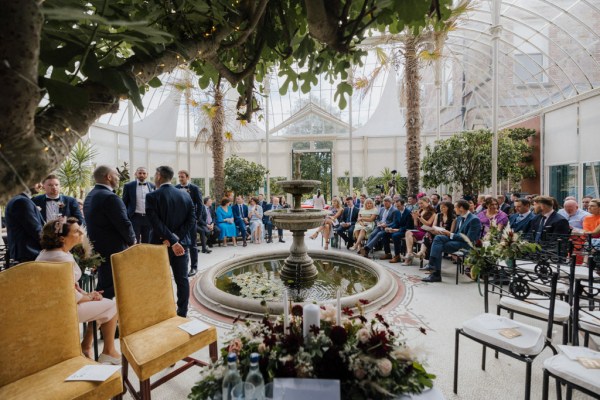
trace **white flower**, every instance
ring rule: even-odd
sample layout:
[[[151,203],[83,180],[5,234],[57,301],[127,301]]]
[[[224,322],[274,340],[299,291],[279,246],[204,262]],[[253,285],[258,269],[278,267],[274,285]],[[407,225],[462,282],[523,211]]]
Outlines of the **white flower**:
[[[390,360],[386,358],[381,358],[383,359],[378,359],[376,363],[380,374],[381,376],[385,377],[389,376],[392,370],[392,364]]]
[[[489,241],[483,241],[482,244],[483,247],[486,248],[490,246],[491,244],[491,242]]]
[[[391,355],[394,359],[406,361],[411,360],[414,358],[413,352],[411,350],[408,346],[403,346],[401,347],[396,349],[391,352]]]
[[[325,304],[325,310],[321,310],[321,315],[320,313],[321,320],[329,322],[333,322],[332,323],[336,321],[336,317],[337,311],[335,307],[331,304],[327,304],[326,306]]]
[[[369,340],[370,336],[369,331],[365,328],[361,328],[363,329],[358,330],[356,334],[358,339],[361,343],[365,343]]]

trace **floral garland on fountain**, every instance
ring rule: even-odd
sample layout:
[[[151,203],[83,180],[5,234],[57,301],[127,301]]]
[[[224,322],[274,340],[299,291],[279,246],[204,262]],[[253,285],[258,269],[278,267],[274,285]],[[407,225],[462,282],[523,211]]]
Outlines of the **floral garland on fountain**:
[[[311,304],[304,306],[294,305],[289,319],[286,314],[272,322],[266,315],[261,322],[248,322],[235,325],[232,338],[221,350],[221,356],[217,362],[203,369],[200,380],[194,387],[188,397],[193,400],[212,398],[221,391],[222,380],[227,367],[227,353],[234,352],[238,357],[238,369],[242,377],[246,376],[250,366],[249,355],[256,352],[261,356],[259,366],[266,383],[272,382],[274,378],[315,378],[340,380],[342,399],[379,399],[392,398],[405,393],[420,393],[426,388],[432,387],[435,376],[427,372],[417,357],[401,338],[399,333],[390,327],[382,315],[376,314],[374,319],[369,320],[363,316],[362,306],[369,303],[362,299],[358,305],[358,315],[348,308],[343,309],[344,319],[340,309],[330,304],[319,307]],[[306,314],[309,308],[318,310],[317,317]],[[317,322],[306,329],[302,320],[313,321]]]

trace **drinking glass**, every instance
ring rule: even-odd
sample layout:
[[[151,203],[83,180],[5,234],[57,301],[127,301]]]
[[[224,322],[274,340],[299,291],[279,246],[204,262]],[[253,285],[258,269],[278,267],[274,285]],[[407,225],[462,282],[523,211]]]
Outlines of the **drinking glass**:
[[[265,392],[264,396],[264,400],[273,400],[273,395],[274,385],[272,382],[267,384],[264,387]]]
[[[234,386],[231,392],[231,396],[232,400],[254,400],[254,393],[255,389],[254,385],[250,383],[241,382],[235,386]]]

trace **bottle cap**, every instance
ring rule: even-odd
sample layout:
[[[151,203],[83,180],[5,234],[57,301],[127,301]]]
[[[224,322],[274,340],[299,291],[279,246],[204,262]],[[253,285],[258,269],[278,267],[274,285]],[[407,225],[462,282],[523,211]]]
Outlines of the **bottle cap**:
[[[234,352],[230,353],[229,353],[227,358],[228,362],[235,362],[237,361],[237,357],[236,353],[232,353]]]
[[[252,353],[250,356],[250,362],[253,363],[258,363],[260,357],[258,353]]]

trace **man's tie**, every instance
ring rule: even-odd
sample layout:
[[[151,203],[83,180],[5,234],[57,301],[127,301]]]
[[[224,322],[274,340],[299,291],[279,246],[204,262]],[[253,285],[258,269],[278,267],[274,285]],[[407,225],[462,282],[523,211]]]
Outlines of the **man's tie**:
[[[457,233],[460,232],[464,218],[465,217],[459,216],[457,218],[457,229],[456,231]]]
[[[52,198],[46,197],[46,201],[52,201],[57,202],[61,199],[58,198],[54,199]]]
[[[186,185],[181,186],[182,189],[188,189],[188,186]]]
[[[243,219],[242,205],[238,205],[240,217],[242,217]]]
[[[518,214],[518,215],[515,222],[517,223],[521,222],[524,218],[525,217],[521,214]]]
[[[145,181],[144,183],[138,182],[138,186],[146,186],[147,184]]]
[[[545,216],[543,216],[539,225],[536,231],[535,240],[535,242],[539,242],[541,238],[544,228],[545,223],[547,219]]]

